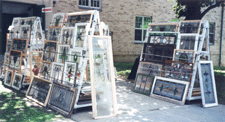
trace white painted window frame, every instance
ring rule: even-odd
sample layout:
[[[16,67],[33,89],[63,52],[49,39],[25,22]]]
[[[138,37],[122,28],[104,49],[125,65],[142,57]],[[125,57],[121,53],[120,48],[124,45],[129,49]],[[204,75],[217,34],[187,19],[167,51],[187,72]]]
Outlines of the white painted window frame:
[[[135,31],[137,29],[138,30],[142,30],[142,35],[141,39],[143,39],[141,41],[137,40],[134,41],[134,43],[145,43],[145,41],[143,37],[146,36],[147,32],[148,34],[148,28],[144,29],[145,28],[136,28],[135,26]],[[150,17],[144,16],[135,16],[135,25],[136,23],[136,17],[142,17],[142,27],[144,27],[144,18],[151,18],[152,19],[151,15]],[[146,30],[146,34],[144,36],[144,30]],[[135,32],[134,34],[134,39],[135,37]]]
[[[13,77],[12,87],[17,90],[20,90],[21,86],[21,83],[23,83],[23,79],[24,81],[23,76],[24,75],[17,73],[15,73]],[[16,75],[17,76],[20,76],[21,77],[21,81],[19,83],[19,87],[13,85],[15,80]]]
[[[89,9],[101,9],[101,4],[102,0],[92,0],[95,1],[99,1],[99,7],[95,7],[91,6],[91,0],[88,0],[88,6],[84,5],[80,5],[80,4],[79,2],[79,7]],[[82,0],[80,1],[84,1],[86,0]]]

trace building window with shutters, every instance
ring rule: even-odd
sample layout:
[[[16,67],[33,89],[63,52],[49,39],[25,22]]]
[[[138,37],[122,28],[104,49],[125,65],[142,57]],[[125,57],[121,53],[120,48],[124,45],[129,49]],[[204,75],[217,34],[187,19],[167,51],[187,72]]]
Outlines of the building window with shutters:
[[[210,45],[214,45],[215,39],[215,23],[214,22],[210,22],[209,25],[209,43]]]
[[[101,0],[79,0],[79,8],[90,9],[94,9],[101,10]]]
[[[135,43],[144,43],[145,38],[149,22],[152,22],[152,17],[137,16],[136,15],[135,22]]]

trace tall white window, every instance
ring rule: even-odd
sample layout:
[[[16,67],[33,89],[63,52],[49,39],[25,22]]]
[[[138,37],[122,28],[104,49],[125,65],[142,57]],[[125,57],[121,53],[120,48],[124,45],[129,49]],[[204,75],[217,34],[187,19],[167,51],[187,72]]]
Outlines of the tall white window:
[[[135,22],[135,42],[138,43],[140,42],[141,43],[145,40],[145,36],[147,31],[149,21],[150,22],[152,22],[152,17],[137,16],[136,15]]]
[[[101,9],[101,0],[79,0],[79,7],[83,8],[92,9]]]

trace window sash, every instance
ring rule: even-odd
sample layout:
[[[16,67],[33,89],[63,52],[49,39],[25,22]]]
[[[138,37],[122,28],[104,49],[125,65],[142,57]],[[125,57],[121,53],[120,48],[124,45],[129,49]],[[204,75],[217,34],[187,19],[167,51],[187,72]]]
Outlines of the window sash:
[[[101,0],[80,0],[79,3],[80,8],[81,7],[92,8],[101,8]],[[89,3],[86,3],[87,2]]]
[[[137,25],[137,23],[140,24],[140,22],[136,20],[135,21],[135,30],[142,30],[141,40],[136,40],[135,38],[135,42],[142,42],[146,39],[145,38],[147,32],[147,28],[144,28],[146,23],[145,19],[149,18],[151,20],[148,22],[147,23],[151,22],[152,17],[151,19],[151,17],[137,16],[134,18],[136,19],[141,17],[142,21],[141,19],[142,24],[141,22],[141,27],[137,27],[136,23]],[[136,35],[135,33],[135,37],[136,39]]]

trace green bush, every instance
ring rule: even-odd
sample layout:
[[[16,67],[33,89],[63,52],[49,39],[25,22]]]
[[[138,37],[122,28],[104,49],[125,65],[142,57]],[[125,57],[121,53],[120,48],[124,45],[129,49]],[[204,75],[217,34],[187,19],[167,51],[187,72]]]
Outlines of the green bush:
[[[133,63],[129,63],[117,62],[118,63],[114,63],[114,67],[115,66],[118,73],[118,71],[131,70],[133,66]]]

